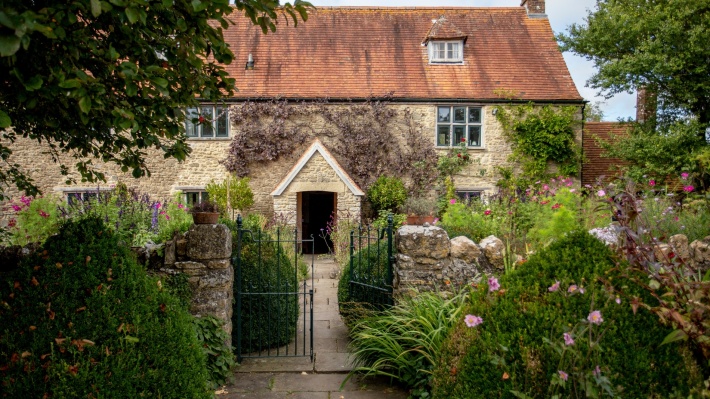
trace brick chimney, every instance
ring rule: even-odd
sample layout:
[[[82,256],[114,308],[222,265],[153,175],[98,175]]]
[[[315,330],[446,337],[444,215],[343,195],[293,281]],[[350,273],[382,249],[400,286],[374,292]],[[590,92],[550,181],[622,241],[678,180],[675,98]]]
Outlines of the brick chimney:
[[[526,8],[528,14],[545,14],[545,0],[521,0],[521,6]]]
[[[636,120],[639,123],[643,123],[651,119],[655,118],[657,109],[657,96],[653,91],[645,87],[640,87],[637,89]]]

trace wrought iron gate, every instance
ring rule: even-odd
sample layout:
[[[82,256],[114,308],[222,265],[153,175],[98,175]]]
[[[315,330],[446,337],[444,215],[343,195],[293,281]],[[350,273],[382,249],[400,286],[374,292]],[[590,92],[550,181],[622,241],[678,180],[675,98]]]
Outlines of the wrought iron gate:
[[[239,363],[244,358],[267,357],[284,357],[309,356],[313,362],[313,256],[310,262],[310,287],[308,277],[299,282],[299,255],[303,246],[310,245],[312,254],[315,239],[298,239],[297,229],[285,231],[277,229],[275,236],[257,229],[244,229],[241,214],[237,219],[237,227],[236,254],[232,260],[235,272],[233,324],[234,330],[233,339]],[[285,250],[290,246],[293,250]]]
[[[363,229],[361,225],[356,232],[351,230],[350,239],[349,289],[348,294],[350,302],[364,303],[374,308],[383,308],[393,305],[393,265],[394,261],[393,250],[393,217],[390,213],[387,219],[387,224],[386,228],[372,230],[371,228]]]

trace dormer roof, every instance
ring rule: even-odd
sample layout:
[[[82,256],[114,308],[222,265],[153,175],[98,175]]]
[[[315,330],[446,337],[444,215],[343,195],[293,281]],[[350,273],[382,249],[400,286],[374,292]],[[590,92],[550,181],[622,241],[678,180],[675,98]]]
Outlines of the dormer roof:
[[[460,30],[443,15],[439,18],[432,21],[432,25],[427,34],[422,44],[426,45],[429,41],[436,40],[463,40],[465,42],[468,36]]]

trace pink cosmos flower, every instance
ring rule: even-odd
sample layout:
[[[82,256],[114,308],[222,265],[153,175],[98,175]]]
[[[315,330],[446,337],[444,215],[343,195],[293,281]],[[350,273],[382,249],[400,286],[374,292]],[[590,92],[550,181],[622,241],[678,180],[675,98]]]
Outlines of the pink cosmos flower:
[[[600,190],[597,191],[597,196],[602,197],[604,197],[606,195],[605,191],[600,189]]]
[[[593,324],[600,325],[603,321],[603,319],[600,311],[599,310],[595,310],[590,313],[587,318],[588,321]]]
[[[686,192],[690,193],[690,192],[694,191],[694,186],[690,185],[686,186],[684,186],[683,190]]]
[[[552,286],[548,287],[548,291],[551,292],[555,292],[559,290],[560,286],[560,282],[558,281],[556,281]]]
[[[489,292],[493,292],[498,290],[500,289],[500,285],[497,279],[498,278],[492,277],[488,279],[489,291]]]
[[[561,370],[558,370],[558,373],[560,377],[563,381],[567,381],[568,379],[568,374],[565,372]]]
[[[456,203],[456,199],[451,199],[450,202],[450,204],[455,204]]]
[[[15,212],[19,212],[21,209],[21,207],[15,204],[14,205],[13,203],[12,208]]]
[[[32,198],[30,197],[21,196],[21,197],[20,201],[26,205],[27,206],[29,206],[32,200]]]
[[[619,296],[616,296],[615,301],[617,304],[621,304],[621,300]]]
[[[562,206],[561,205],[560,203],[556,203],[550,208],[554,209],[558,209]]]
[[[565,345],[570,346],[575,344],[575,342],[571,335],[568,333],[564,333],[563,336],[565,343]]]
[[[15,227],[17,223],[16,219],[12,218],[14,219],[10,219],[8,223],[8,227]]]
[[[549,187],[546,183],[544,186],[543,184],[543,189],[544,191],[548,191],[549,189]]]
[[[689,174],[686,172],[682,172],[684,173],[681,173],[681,177],[684,181],[685,180],[689,177]]]
[[[469,328],[478,326],[479,325],[483,323],[483,319],[481,317],[469,314],[467,314],[464,319],[465,323]]]
[[[39,213],[40,216],[44,218],[48,218],[50,215],[42,210],[40,210]]]
[[[490,209],[486,209],[484,212],[484,215],[489,215],[491,214],[491,210]]]
[[[567,292],[570,293],[574,293],[578,291],[578,286],[573,284],[569,286]]]
[[[584,294],[586,291],[584,287],[579,287],[579,290],[580,294]]]
[[[655,180],[651,179],[651,181],[650,179],[648,183],[651,187],[655,186],[656,183]]]

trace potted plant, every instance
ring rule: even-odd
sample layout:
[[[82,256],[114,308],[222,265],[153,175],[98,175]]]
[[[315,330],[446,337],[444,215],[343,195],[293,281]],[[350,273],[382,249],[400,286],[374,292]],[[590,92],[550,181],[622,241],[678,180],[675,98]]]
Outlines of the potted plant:
[[[409,198],[408,198],[402,207],[402,212],[407,215],[407,220],[406,224],[411,225],[421,225],[425,223],[434,223],[437,206],[436,200],[428,197],[418,197],[414,196]]]
[[[211,201],[207,200],[199,203],[193,206],[190,211],[193,217],[194,224],[216,224],[219,218],[219,211],[217,205]]]

